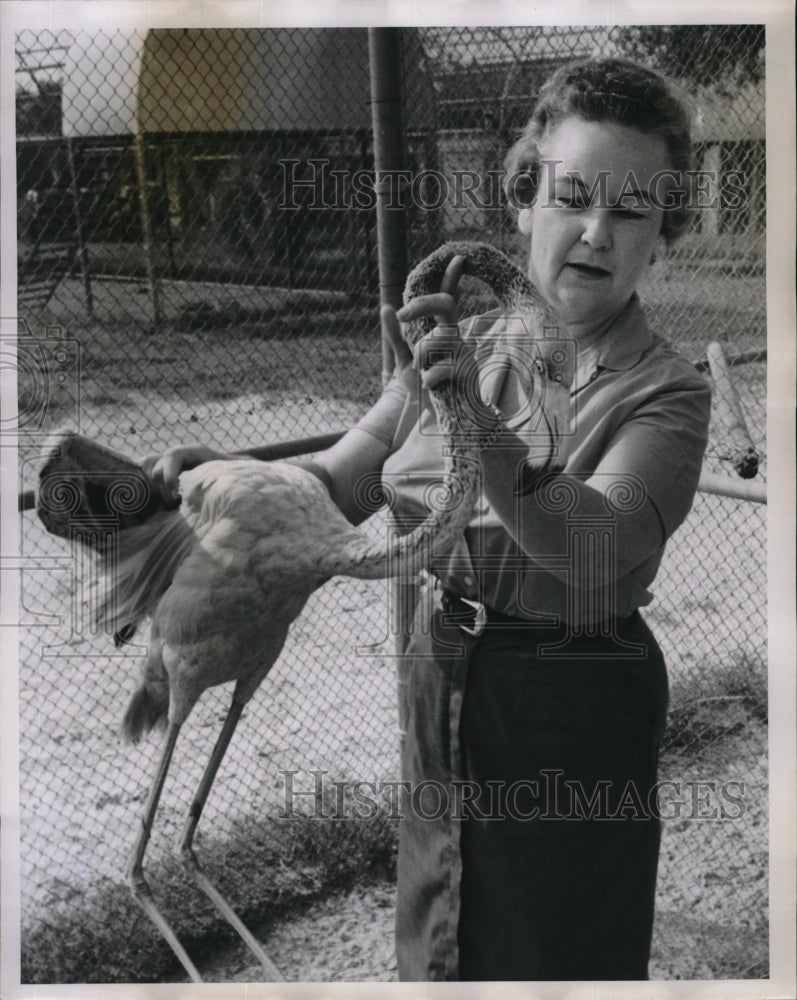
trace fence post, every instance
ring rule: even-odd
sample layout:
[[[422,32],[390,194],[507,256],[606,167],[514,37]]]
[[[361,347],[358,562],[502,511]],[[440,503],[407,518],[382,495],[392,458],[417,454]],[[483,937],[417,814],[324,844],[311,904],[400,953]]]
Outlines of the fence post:
[[[377,201],[377,235],[380,287],[380,303],[400,307],[408,267],[407,210],[390,208],[388,199],[394,193],[406,163],[406,146],[404,130],[402,93],[401,30],[396,28],[369,29],[369,50],[375,181]],[[382,337],[383,381],[392,373],[393,361],[389,343]]]
[[[401,46],[401,30],[396,28],[373,29],[369,30],[369,53],[376,195],[377,199],[377,236],[380,288],[380,303],[400,307],[408,267],[407,210],[389,208],[387,200],[406,165],[406,147],[404,131]],[[419,586],[412,581],[402,582],[396,579],[392,585],[392,625],[396,640],[396,652],[400,657],[407,646],[414,608],[419,594]],[[382,370],[383,383],[389,378],[394,362],[392,350],[383,333],[382,340]],[[406,699],[403,695],[400,670],[397,678],[398,690],[400,744],[403,748],[406,720],[403,716]]]
[[[155,330],[159,329],[163,320],[160,283],[156,271],[153,258],[153,231],[149,200],[149,186],[146,165],[144,141],[140,128],[137,123],[136,133],[134,137],[134,152],[139,194],[139,202],[147,279],[153,310],[153,326]]]
[[[66,147],[69,175],[69,184],[73,205],[73,215],[75,226],[75,237],[77,245],[77,251],[83,283],[88,318],[93,318],[93,294],[90,273],[89,257],[84,235],[79,201],[80,193],[77,181],[73,149],[72,139],[67,136]]]

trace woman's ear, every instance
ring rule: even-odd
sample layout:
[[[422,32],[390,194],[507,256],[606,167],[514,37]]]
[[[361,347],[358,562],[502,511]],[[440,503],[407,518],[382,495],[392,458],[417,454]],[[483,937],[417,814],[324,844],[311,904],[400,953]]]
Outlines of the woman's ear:
[[[530,236],[532,231],[532,219],[533,211],[531,207],[521,209],[519,213],[517,223],[519,231],[526,236]]]
[[[649,264],[652,266],[666,251],[667,247],[667,243],[665,238],[663,235],[659,235],[649,260]]]

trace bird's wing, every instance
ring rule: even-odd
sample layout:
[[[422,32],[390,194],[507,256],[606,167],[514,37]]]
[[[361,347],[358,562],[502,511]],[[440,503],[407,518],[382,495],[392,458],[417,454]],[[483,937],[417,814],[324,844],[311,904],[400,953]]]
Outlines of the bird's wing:
[[[152,637],[159,643],[164,664],[172,679],[172,711],[183,718],[204,688],[231,680],[256,684],[278,657],[290,625],[322,579],[312,553],[316,546],[309,537],[308,525],[317,523],[320,511],[334,507],[326,489],[314,476],[290,465],[242,460],[209,462],[180,476],[181,516],[197,542],[184,557],[153,612]]]
[[[289,585],[291,580],[315,578],[316,584],[333,575],[349,573],[357,563],[358,553],[373,549],[373,545],[359,529],[351,525],[333,502],[326,488],[316,476],[304,469],[287,462],[263,462],[243,459],[207,463],[181,475],[182,510],[204,550],[222,563],[256,575],[264,587],[272,588]]]
[[[106,596],[99,618],[118,633],[132,631],[140,620],[157,612],[158,628],[176,638],[237,631],[238,613],[271,619],[290,622],[300,612],[310,593],[328,577],[341,573],[359,576],[385,575],[374,553],[380,550],[343,516],[317,476],[291,463],[236,460],[208,462],[180,475],[182,502],[178,511],[158,513],[143,524],[120,532],[115,560],[106,577]],[[365,556],[371,557],[371,572],[361,570]],[[198,617],[190,609],[203,609]]]

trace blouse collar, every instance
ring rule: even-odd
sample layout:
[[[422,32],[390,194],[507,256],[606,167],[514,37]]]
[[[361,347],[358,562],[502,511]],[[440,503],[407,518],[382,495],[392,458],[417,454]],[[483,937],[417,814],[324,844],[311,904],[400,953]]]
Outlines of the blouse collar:
[[[596,367],[618,371],[631,369],[653,345],[653,335],[647,323],[638,295],[634,293],[626,306],[607,330],[597,354]]]

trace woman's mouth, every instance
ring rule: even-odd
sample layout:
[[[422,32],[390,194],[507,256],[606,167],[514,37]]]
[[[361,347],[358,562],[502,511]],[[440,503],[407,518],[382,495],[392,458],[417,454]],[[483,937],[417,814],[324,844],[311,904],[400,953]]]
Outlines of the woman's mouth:
[[[611,273],[607,269],[596,266],[583,263],[568,263],[566,267],[581,278],[588,280],[598,280],[610,277]]]

